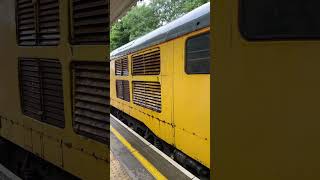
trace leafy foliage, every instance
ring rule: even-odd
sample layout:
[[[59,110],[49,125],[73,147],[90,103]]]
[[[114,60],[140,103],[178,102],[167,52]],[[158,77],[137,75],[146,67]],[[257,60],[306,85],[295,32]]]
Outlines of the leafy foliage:
[[[152,8],[156,15],[159,19],[160,24],[163,25],[174,20],[200,6],[210,1],[211,0],[153,0],[150,5],[151,9]]]
[[[149,32],[157,28],[159,23],[159,19],[156,16],[153,11],[149,6],[143,5],[142,6],[138,6],[134,7],[119,21],[112,26],[110,38],[111,42],[111,50],[113,50]]]
[[[196,8],[210,1],[211,0],[152,0],[150,4],[146,5],[136,6],[131,9],[127,14],[112,26],[111,31],[110,37],[111,43],[111,50],[113,50],[159,27],[181,16],[186,13],[191,11]]]

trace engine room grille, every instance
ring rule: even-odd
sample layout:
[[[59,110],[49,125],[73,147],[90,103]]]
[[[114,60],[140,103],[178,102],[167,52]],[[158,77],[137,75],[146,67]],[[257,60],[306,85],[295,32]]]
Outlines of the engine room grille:
[[[110,120],[109,119],[110,115],[109,80],[109,70],[107,62],[73,62],[73,74],[74,88],[73,111],[73,122],[74,128],[77,133],[96,140],[107,144],[108,140]]]
[[[57,45],[59,42],[60,37],[59,28],[59,0],[39,0],[39,6],[38,4],[39,12],[39,21],[38,25],[39,37],[39,44],[42,45]]]
[[[128,102],[130,102],[130,92],[129,81],[127,80],[116,80],[116,90],[117,98],[124,100]]]
[[[40,66],[42,81],[42,88],[43,108],[44,111],[43,116],[43,121],[50,124],[60,127],[64,127],[64,114],[63,89],[62,76],[61,66],[59,62],[55,61],[46,61],[42,60],[41,62],[40,60]]]
[[[157,48],[150,51],[146,51],[145,53],[132,56],[132,75],[159,75],[160,73],[160,50],[161,49]]]
[[[107,44],[109,41],[109,13],[108,15],[109,1],[107,0],[72,0],[73,10],[73,31],[72,38],[74,44]]]
[[[35,11],[35,7],[31,0],[17,0],[16,5],[16,12],[17,32],[18,44],[23,45],[36,45],[36,24]]]
[[[128,76],[129,72],[128,74],[128,58],[127,56],[120,59],[116,60],[115,61],[115,75],[118,76]]]
[[[37,60],[29,59],[23,59],[19,61],[20,77],[20,81],[21,101],[21,105],[23,113],[28,116],[37,120],[41,121],[42,117],[42,108],[41,103],[42,105],[41,92],[41,87],[40,76],[39,63]]]
[[[57,45],[60,39],[59,22],[59,0],[17,0],[16,7],[16,14],[18,44],[23,46],[42,45]]]
[[[40,121],[59,127],[63,128],[65,126],[63,94],[62,76],[61,67],[60,63],[56,60],[37,59],[21,58],[19,62],[20,86],[22,111],[25,115]]]
[[[152,110],[157,112],[161,112],[161,87],[159,82],[147,82],[133,81],[133,102],[138,105]]]

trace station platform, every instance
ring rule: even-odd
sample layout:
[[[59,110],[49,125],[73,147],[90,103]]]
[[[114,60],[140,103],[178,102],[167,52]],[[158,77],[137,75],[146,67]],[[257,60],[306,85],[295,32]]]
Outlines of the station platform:
[[[188,180],[192,179],[194,180],[199,179],[192,174],[176,162],[155,147],[115,117],[111,115],[110,120],[111,128],[110,141],[111,153],[110,151],[111,175],[111,180],[122,179],[128,180],[135,179],[151,180],[152,179],[175,179]]]
[[[0,164],[0,180],[23,180],[17,176],[5,167],[4,166]]]

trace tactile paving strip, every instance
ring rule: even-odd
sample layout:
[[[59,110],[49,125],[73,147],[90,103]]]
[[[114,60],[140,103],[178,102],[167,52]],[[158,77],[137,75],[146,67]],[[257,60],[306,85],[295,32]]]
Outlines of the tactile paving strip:
[[[111,170],[110,179],[113,180],[130,180],[130,178],[126,172],[126,170],[121,166],[120,162],[116,159],[111,151],[110,152],[110,164],[111,162],[110,166]]]

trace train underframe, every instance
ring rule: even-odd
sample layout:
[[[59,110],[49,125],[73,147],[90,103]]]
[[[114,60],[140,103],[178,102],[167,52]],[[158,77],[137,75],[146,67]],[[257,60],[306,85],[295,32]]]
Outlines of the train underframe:
[[[174,160],[186,169],[192,173],[196,176],[201,179],[209,179],[210,174],[210,170],[209,169],[190,157],[179,150],[173,146],[167,143],[161,139],[156,136],[147,126],[140,121],[134,118],[120,110],[116,109],[115,107],[111,107],[111,114],[118,118],[120,120],[125,124],[136,132],[145,139]]]
[[[58,180],[56,179],[63,180],[78,180],[80,179],[68,173],[63,170],[29,152],[7,140],[0,137],[0,163],[23,180]]]

